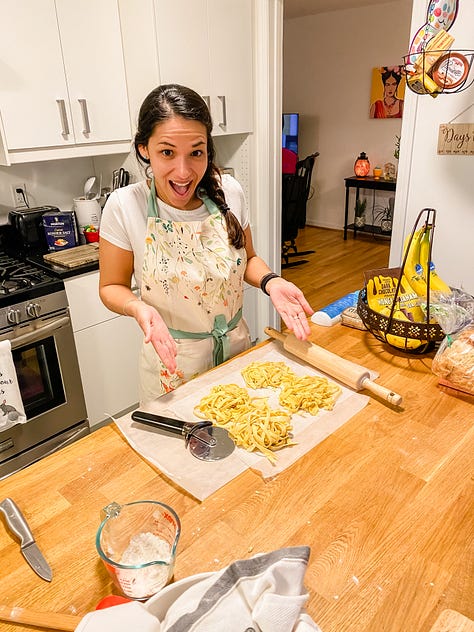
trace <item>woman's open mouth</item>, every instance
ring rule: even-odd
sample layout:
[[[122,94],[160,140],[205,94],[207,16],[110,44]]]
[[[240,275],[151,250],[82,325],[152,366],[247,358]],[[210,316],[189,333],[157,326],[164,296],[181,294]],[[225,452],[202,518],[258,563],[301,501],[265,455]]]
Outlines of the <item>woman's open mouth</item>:
[[[170,185],[174,192],[178,195],[182,197],[186,196],[190,189],[193,181],[189,181],[185,183],[178,183],[170,180]]]

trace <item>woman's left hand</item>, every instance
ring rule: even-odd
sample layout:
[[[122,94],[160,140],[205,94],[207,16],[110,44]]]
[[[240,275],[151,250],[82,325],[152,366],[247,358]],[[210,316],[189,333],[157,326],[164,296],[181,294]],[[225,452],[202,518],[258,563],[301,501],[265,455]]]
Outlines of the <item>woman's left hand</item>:
[[[280,277],[270,280],[267,284],[266,289],[271,299],[274,306],[282,318],[287,328],[300,340],[306,340],[311,331],[306,317],[313,314],[314,312],[301,290],[294,284]]]

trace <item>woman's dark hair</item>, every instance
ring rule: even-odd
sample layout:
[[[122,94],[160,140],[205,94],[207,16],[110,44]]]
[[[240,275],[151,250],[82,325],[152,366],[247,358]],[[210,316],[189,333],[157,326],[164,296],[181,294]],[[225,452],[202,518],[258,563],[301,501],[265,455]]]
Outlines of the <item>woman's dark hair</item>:
[[[212,119],[208,108],[202,97],[192,89],[176,84],[159,85],[144,99],[139,112],[138,125],[134,141],[135,152],[139,162],[149,165],[150,161],[141,155],[139,145],[147,145],[156,125],[174,117],[197,121],[205,125],[207,136],[208,167],[197,188],[204,188],[207,194],[217,205],[225,218],[229,241],[235,248],[242,248],[245,244],[245,237],[242,227],[227,205],[221,183],[220,172],[214,163],[215,153],[215,148],[211,134],[213,126]]]

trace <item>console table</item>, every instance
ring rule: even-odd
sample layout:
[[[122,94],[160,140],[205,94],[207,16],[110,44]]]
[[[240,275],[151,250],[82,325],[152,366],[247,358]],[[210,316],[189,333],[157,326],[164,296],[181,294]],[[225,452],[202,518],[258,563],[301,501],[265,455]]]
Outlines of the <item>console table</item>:
[[[356,200],[359,200],[359,190],[362,189],[381,190],[386,191],[396,191],[396,180],[386,180],[382,178],[375,178],[371,176],[362,177],[352,176],[344,179],[346,188],[345,197],[344,241],[347,239],[347,233],[348,229],[353,229],[355,238],[357,231],[376,233],[381,233],[380,227],[371,225],[367,225],[363,228],[358,228],[353,224],[348,225],[349,192],[351,188],[356,188]]]

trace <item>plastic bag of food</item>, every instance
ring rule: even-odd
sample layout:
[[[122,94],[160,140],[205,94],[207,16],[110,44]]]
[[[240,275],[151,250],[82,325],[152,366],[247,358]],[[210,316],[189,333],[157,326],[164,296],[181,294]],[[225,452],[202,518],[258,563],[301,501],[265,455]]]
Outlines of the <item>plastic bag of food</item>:
[[[441,383],[474,395],[474,297],[459,290],[454,290],[451,295],[443,295],[438,297],[434,303],[430,305],[430,312],[436,319],[446,335],[437,352],[432,364],[432,372],[439,377]]]

